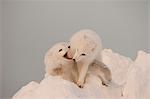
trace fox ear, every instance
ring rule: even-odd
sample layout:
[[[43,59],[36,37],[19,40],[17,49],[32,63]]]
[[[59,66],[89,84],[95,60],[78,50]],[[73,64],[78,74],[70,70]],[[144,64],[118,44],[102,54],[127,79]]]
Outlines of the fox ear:
[[[91,52],[92,50],[93,52],[96,48],[98,46],[94,43],[91,44],[92,46]]]

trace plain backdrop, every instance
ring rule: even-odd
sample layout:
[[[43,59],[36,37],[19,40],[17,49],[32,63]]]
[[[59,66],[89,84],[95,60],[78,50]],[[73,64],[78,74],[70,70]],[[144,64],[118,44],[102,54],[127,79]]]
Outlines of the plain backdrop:
[[[2,34],[0,30],[0,38],[2,36],[2,51],[3,55],[0,54],[2,57],[2,68],[3,72],[2,77],[2,97],[11,97],[18,90],[24,85],[33,80],[40,81],[43,77],[44,73],[44,69],[43,58],[45,53],[51,46],[57,42],[63,41],[67,41],[72,34],[77,31],[81,29],[87,28],[95,30],[101,37],[104,48],[110,48],[114,51],[123,55],[128,56],[134,59],[138,50],[148,51],[148,45],[150,49],[148,42],[148,25],[150,28],[150,19],[148,24],[148,3],[145,1],[141,1],[131,0],[121,2],[117,1],[112,2],[84,1],[50,1],[38,1],[32,0],[24,1],[26,0],[16,1],[11,1],[7,0],[2,2],[2,23]]]
[[[150,53],[150,0],[148,3],[148,50]]]
[[[1,99],[2,93],[2,5],[1,0],[0,1],[0,99]]]

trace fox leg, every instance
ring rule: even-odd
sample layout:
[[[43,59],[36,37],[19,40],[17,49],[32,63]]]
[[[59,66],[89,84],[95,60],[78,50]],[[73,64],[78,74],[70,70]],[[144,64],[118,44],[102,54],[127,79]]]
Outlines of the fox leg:
[[[102,62],[95,60],[90,68],[89,68],[92,72],[93,73],[97,75],[98,75],[98,77],[102,80],[102,84],[107,86],[111,81],[112,79],[112,77],[110,69]]]
[[[88,66],[90,65],[86,64],[77,64],[78,69],[79,73],[79,77],[77,83],[77,85],[81,88],[83,88],[83,86],[85,79],[88,69]]]

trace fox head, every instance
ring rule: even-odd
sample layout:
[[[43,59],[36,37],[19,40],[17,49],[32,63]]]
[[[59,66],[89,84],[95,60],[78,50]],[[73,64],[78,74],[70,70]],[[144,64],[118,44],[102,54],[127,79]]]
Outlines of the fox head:
[[[66,64],[74,62],[71,60],[73,59],[68,58],[68,57],[67,53],[70,48],[70,46],[69,42],[62,42],[58,43],[51,47],[46,54],[44,59],[44,63],[46,67],[45,69],[47,73],[48,72],[52,74],[56,74],[57,71],[58,73],[62,70],[60,69],[61,67],[61,66]]]
[[[86,57],[92,57],[93,53],[95,50],[97,46],[96,43],[89,39],[88,38],[85,34],[83,37],[83,40],[79,41],[76,41],[80,43],[79,44],[75,46],[73,45],[71,45],[71,49],[70,50],[72,54],[72,59],[77,62],[80,61],[81,61],[85,59],[89,59]]]
[[[51,47],[49,51],[46,53],[45,58],[45,64],[48,60],[49,62],[49,58],[54,57],[59,58],[57,59],[68,60],[70,59],[67,54],[68,50],[69,52],[70,46],[69,42],[61,42],[59,43],[58,43]]]

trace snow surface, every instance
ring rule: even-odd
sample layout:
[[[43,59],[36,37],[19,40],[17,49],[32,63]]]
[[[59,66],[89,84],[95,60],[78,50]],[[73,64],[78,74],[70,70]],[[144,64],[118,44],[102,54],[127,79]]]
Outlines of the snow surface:
[[[13,97],[12,99],[150,99],[150,54],[146,53],[142,51],[139,51],[136,59],[134,62],[129,58],[123,56],[113,52],[112,51],[111,49],[104,49],[102,53],[102,57],[103,61],[110,69],[112,73],[112,83],[107,87],[102,85],[100,79],[94,75],[90,74],[91,75],[87,76],[86,82],[83,89],[80,88],[75,84],[66,80],[62,79],[61,77],[55,76],[49,76],[45,78],[39,83],[33,81],[28,84],[20,89]]]

